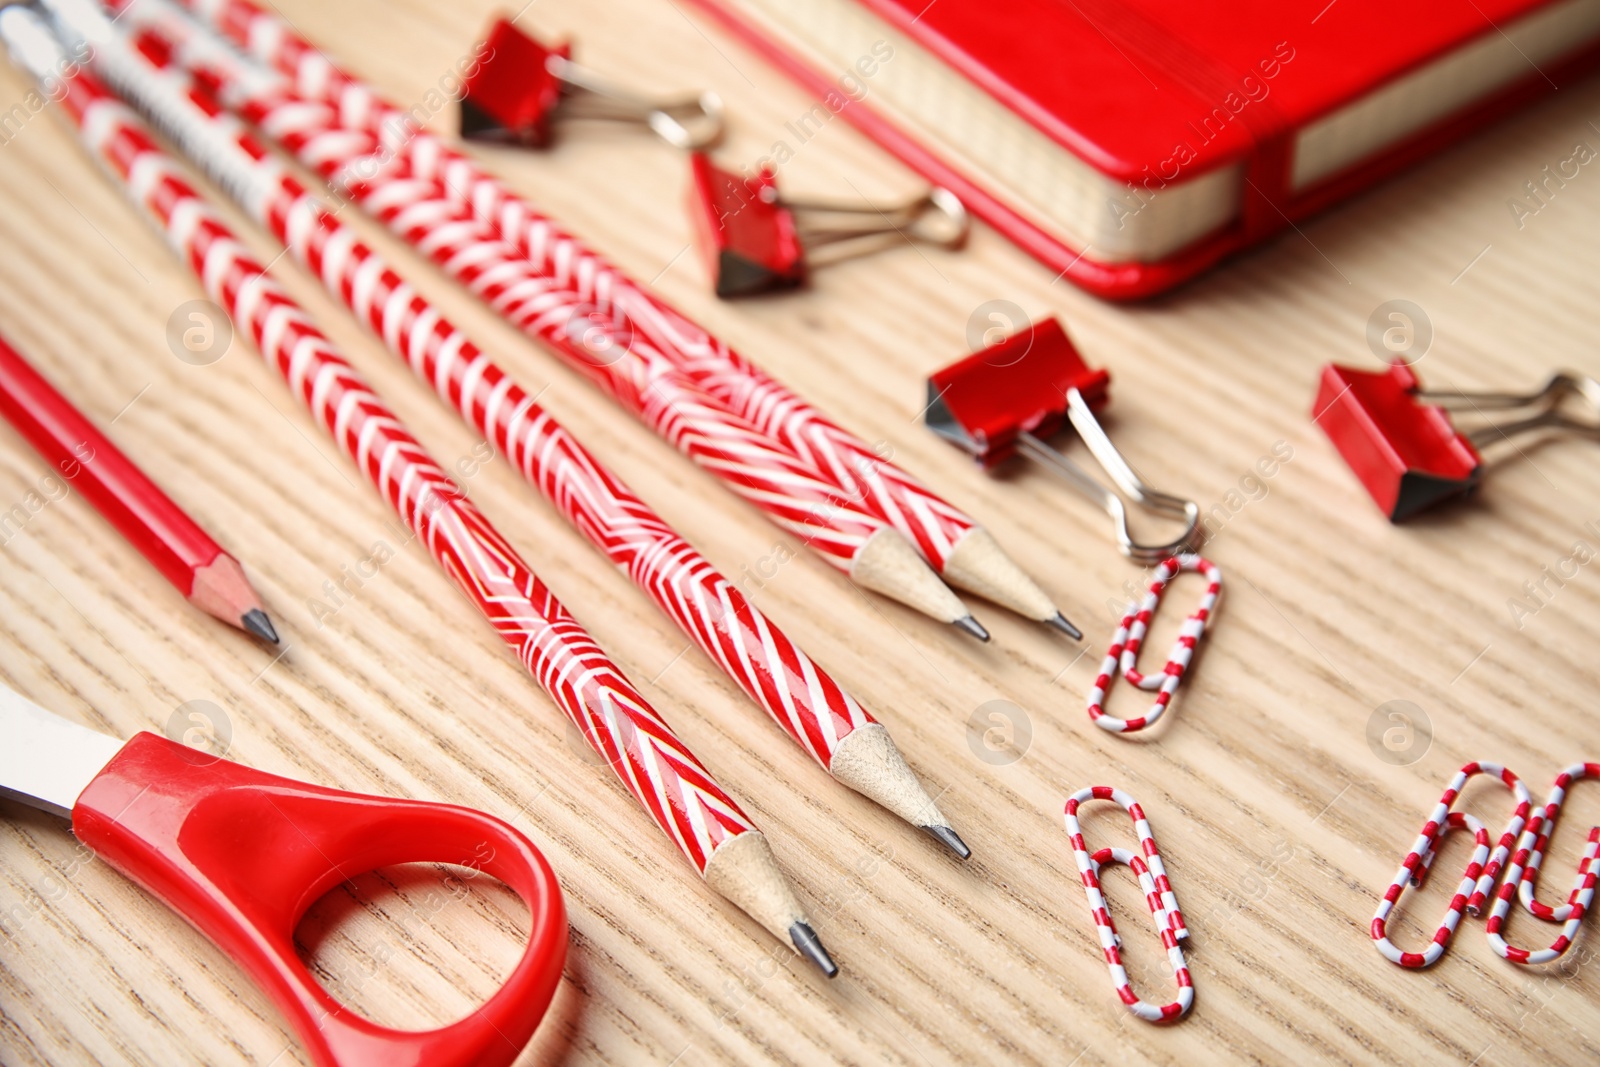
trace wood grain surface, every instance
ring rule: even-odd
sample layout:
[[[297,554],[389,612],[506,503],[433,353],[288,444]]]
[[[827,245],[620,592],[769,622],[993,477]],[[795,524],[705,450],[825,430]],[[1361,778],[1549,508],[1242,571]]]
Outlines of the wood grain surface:
[[[1600,374],[1594,322],[1600,171],[1586,165],[1520,220],[1507,204],[1582,144],[1600,147],[1600,82],[1588,81],[1172,295],[1134,308],[1096,303],[981,226],[959,255],[906,247],[821,270],[807,293],[719,304],[689,243],[685,159],[633,129],[570,125],[549,153],[479,152],[495,171],[703,323],[981,518],[1091,635],[1083,646],[976,603],[995,640],[985,646],[857,590],[408,252],[394,258],[561,418],[882,718],[976,853],[966,865],[823,775],[501,461],[473,463],[475,437],[286,260],[276,271],[444,462],[463,461],[467,489],[766,828],[844,972],[830,984],[705,889],[419,548],[398,537],[385,508],[242,341],[207,367],[178,361],[165,339],[170,316],[200,290],[48,111],[6,128],[0,156],[0,321],[10,338],[246,565],[287,641],[281,657],[190,608],[76,494],[51,500],[45,467],[10,429],[0,429],[0,511],[11,515],[0,560],[0,676],[31,699],[116,735],[195,728],[209,701],[234,758],[265,770],[356,790],[465,803],[513,820],[547,852],[567,891],[573,931],[566,977],[525,1064],[1593,1063],[1600,1054],[1600,944],[1589,929],[1562,965],[1521,970],[1494,956],[1473,919],[1433,970],[1406,972],[1380,959],[1366,933],[1377,898],[1452,771],[1471,758],[1508,763],[1541,799],[1559,768],[1600,754],[1594,726],[1600,561],[1566,564],[1579,540],[1600,549],[1600,468],[1593,443],[1572,439],[1503,447],[1479,498],[1398,529],[1384,521],[1307,415],[1319,366],[1331,360],[1372,365],[1365,325],[1382,302],[1409,298],[1427,311],[1434,339],[1418,370],[1437,387],[1528,388],[1557,365]],[[1092,727],[1082,702],[1136,568],[1116,553],[1105,517],[1039,470],[988,478],[918,424],[925,375],[965,352],[973,313],[993,299],[1064,318],[1086,356],[1115,374],[1111,432],[1149,482],[1203,502],[1227,581],[1218,620],[1166,723],[1131,741]],[[0,838],[0,1060],[7,1064],[280,1064],[304,1060],[266,998],[182,921],[80,849],[60,821],[6,802]],[[544,37],[573,36],[584,62],[640,87],[716,89],[732,112],[724,159],[743,163],[787,141],[786,189],[889,201],[919,182],[839,120],[802,142],[788,127],[812,102],[698,14],[671,0],[537,0],[520,23]],[[302,945],[331,989],[381,1022],[422,1026],[467,1012],[515,959],[526,914],[515,899],[421,866],[371,874],[323,899],[301,927]],[[1122,786],[1145,804],[1189,922],[1197,1006],[1179,1025],[1158,1029],[1132,1019],[1112,994],[1059,817],[1066,795],[1094,782]],[[280,0],[299,29],[402,101],[423,104],[486,24],[496,4]],[[1171,985],[1132,878],[1108,875],[1137,990],[1164,1001]],[[1457,839],[1394,927],[1407,948],[1425,944],[1467,855]],[[1547,898],[1565,891],[1600,792],[1579,786],[1546,866]],[[1395,699],[1414,703],[1430,725],[1398,756],[1368,742]],[[1091,843],[1132,845],[1131,826],[1111,804],[1086,814]],[[1503,789],[1474,784],[1466,801],[1497,833],[1510,806]],[[1184,577],[1150,643],[1163,651],[1200,585]],[[1546,945],[1554,929],[1518,914],[1512,940]],[[23,100],[27,84],[0,70],[0,105]],[[1120,687],[1108,708],[1132,715],[1146,702]]]

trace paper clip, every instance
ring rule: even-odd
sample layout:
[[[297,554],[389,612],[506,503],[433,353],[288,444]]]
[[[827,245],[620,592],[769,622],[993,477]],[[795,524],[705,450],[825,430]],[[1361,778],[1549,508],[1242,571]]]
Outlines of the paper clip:
[[[1383,897],[1371,922],[1371,937],[1382,956],[1405,968],[1426,968],[1442,957],[1464,913],[1479,917],[1498,876],[1531,817],[1532,800],[1528,790],[1514,773],[1499,765],[1486,762],[1468,763],[1453,777]],[[1463,878],[1441,924],[1427,949],[1420,953],[1406,953],[1393,944],[1386,932],[1387,920],[1407,885],[1420,887],[1430,868],[1440,841],[1449,829],[1469,829],[1477,842]],[[1509,825],[1491,852],[1487,832],[1475,817],[1450,812],[1467,780],[1479,774],[1493,775],[1513,791],[1517,804]]]
[[[1323,369],[1313,416],[1384,513],[1395,523],[1443,501],[1463,495],[1478,487],[1485,465],[1480,450],[1496,441],[1539,428],[1557,428],[1600,439],[1600,380],[1558,372],[1539,389],[1526,394],[1425,391],[1411,366],[1397,361],[1380,373],[1331,364]],[[1456,429],[1450,411],[1512,411],[1532,408],[1530,413],[1507,423],[1487,423],[1464,434]],[[1569,401],[1579,400],[1587,411],[1583,418],[1565,410]]]
[[[1491,947],[1497,954],[1511,962],[1523,965],[1543,964],[1560,958],[1572,944],[1582,920],[1593,900],[1596,882],[1595,861],[1600,851],[1600,825],[1591,829],[1586,850],[1580,862],[1570,900],[1568,915],[1560,934],[1548,948],[1535,950],[1523,949],[1510,945],[1502,935],[1513,899],[1520,884],[1524,884],[1524,871],[1520,863],[1525,854],[1521,845],[1507,871],[1506,879],[1501,886],[1488,922],[1487,932]]]
[[[770,166],[747,178],[716,166],[704,152],[692,155],[689,208],[700,248],[713,276],[716,295],[725,299],[801,286],[810,267],[841,260],[905,238],[952,249],[963,245],[969,228],[969,215],[954,194],[937,187],[918,197],[892,207],[789,199],[778,194],[775,172]],[[832,251],[825,259],[814,253],[825,246]]]
[[[470,140],[511,143],[535,149],[549,145],[555,118],[641,122],[674,147],[692,150],[716,144],[723,132],[723,107],[720,97],[711,92],[665,101],[647,100],[617,88],[571,60],[570,42],[551,48],[519,30],[511,21],[501,17],[492,25],[479,61],[466,80],[460,104],[461,137]]]
[[[1222,581],[1220,567],[1197,555],[1187,554],[1167,559],[1158,567],[1143,601],[1130,602],[1087,697],[1089,719],[1114,734],[1137,732],[1157,722],[1167,709],[1186,672],[1197,645],[1206,630],[1218,600]],[[1137,671],[1137,659],[1151,620],[1172,580],[1181,572],[1200,572],[1209,583],[1197,608],[1183,623],[1161,675],[1150,676]],[[1119,671],[1122,677],[1141,690],[1158,692],[1151,709],[1142,718],[1122,719],[1107,714],[1102,707],[1108,692]]]
[[[1175,1020],[1185,1015],[1193,1005],[1194,987],[1179,941],[1188,937],[1188,931],[1147,820],[1138,802],[1122,791],[1108,786],[1091,786],[1072,795],[1065,804],[1064,819],[1099,940],[1118,996],[1138,1018],[1153,1022]],[[1108,861],[1127,864],[1136,874],[1178,985],[1177,1000],[1164,1005],[1152,1005],[1136,997],[1120,957],[1121,941],[1100,886],[1100,867]],[[1134,821],[1143,857],[1122,848],[1109,848],[1090,854],[1084,841],[1077,816],[1080,805],[1091,800],[1111,800],[1123,807]]]
[[[1580,763],[1561,771],[1540,814],[1540,830],[1533,844],[1526,866],[1526,872],[1519,887],[1520,899],[1530,913],[1543,920],[1562,922],[1567,920],[1573,911],[1577,890],[1567,904],[1552,908],[1536,900],[1536,882],[1540,867],[1571,783],[1584,778],[1600,778],[1600,763]]]
[[[989,471],[1020,450],[1045,465],[1113,517],[1120,551],[1138,562],[1156,563],[1194,548],[1201,509],[1193,502],[1147,487],[1110,440],[1096,416],[1109,402],[1109,372],[1088,367],[1055,317],[1030,326],[935,373],[929,380],[925,423],[936,433],[974,456]],[[1132,539],[1124,500],[1043,440],[1061,428],[1064,419],[1072,425],[1116,487],[1135,504],[1151,512],[1184,519],[1183,534],[1163,544],[1145,544]]]
[[[1565,789],[1574,780],[1600,773],[1600,764],[1578,764],[1559,774],[1546,805],[1533,818],[1523,833],[1499,891],[1488,924],[1489,942],[1495,952],[1512,963],[1535,965],[1557,960],[1570,948],[1583,919],[1592,904],[1596,886],[1596,858],[1600,853],[1600,825],[1592,828],[1567,903],[1554,909],[1535,900],[1534,887],[1539,865],[1565,798]],[[1503,934],[1512,900],[1517,894],[1531,914],[1543,919],[1564,922],[1561,933],[1548,948],[1537,950],[1520,949],[1507,943]]]

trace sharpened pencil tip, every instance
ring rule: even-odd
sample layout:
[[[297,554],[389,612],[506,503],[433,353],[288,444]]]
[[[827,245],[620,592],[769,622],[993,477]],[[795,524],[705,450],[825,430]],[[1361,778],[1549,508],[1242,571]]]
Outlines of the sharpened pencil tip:
[[[990,633],[970,614],[953,621],[953,625],[981,641],[986,642],[990,641]]]
[[[1077,642],[1083,639],[1083,632],[1067,619],[1061,612],[1057,611],[1053,617],[1046,620],[1047,624],[1061,631]]]
[[[254,608],[245,613],[241,619],[241,624],[247,631],[260,638],[273,644],[280,644],[280,639],[270,619],[262,609]]]
[[[962,860],[970,859],[972,853],[970,849],[953,829],[947,826],[928,825],[921,828],[938,840]]]
[[[830,979],[838,975],[839,969],[810,926],[804,922],[794,922],[789,929],[790,937],[796,949],[804,956],[810,960]]]

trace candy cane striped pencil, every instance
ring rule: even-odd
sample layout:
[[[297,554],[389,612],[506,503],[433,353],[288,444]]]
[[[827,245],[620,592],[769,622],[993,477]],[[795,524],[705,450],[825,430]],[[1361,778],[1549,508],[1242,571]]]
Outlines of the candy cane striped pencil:
[[[419,178],[436,180],[547,275],[594,301],[604,317],[641,335],[690,372],[731,411],[788,446],[801,460],[904,533],[948,581],[1037,621],[1050,623],[1077,639],[1082,636],[1023,571],[976,522],[722,343],[650,294],[470,160],[422,129],[365,83],[343,71],[276,14],[245,0],[176,0],[259,61],[294,79],[296,93],[334,105],[343,121],[377,135],[388,125],[391,137],[403,131],[403,150]]]
[[[430,258],[511,322],[589,378],[636,417],[859,584],[987,641],[987,632],[897,531],[847,498],[749,424],[730,415],[643,339],[596,328],[594,306],[536,274],[512,248],[446,198],[435,183],[394,180],[371,186],[355,183],[350,187],[363,209]],[[263,127],[304,159],[331,160],[316,136],[303,141],[269,120]]]
[[[986,640],[988,635],[903,538],[878,517],[866,511],[750,425],[728,413],[645,340],[626,337],[596,321],[593,305],[541,276],[509,245],[499,240],[433,182],[407,181],[393,175],[380,185],[352,177],[379,147],[370,136],[340,128],[328,107],[303,100],[285,89],[268,90],[249,72],[212,50],[201,60],[182,49],[184,61],[214,80],[229,102],[308,165],[351,192],[368,211],[607,392],[632,413],[861,584]],[[159,35],[172,31],[171,24],[145,29]]]
[[[917,780],[883,727],[622,482],[597,461],[514,381],[332,214],[183,70],[161,67],[169,55],[139,33],[137,52],[119,38],[99,48],[125,51],[129,81],[114,80],[114,86],[192,156],[254,219],[268,229],[438,394],[489,441],[595,545],[622,570],[821,766],[836,778],[932,834],[965,859],[970,852]]]
[[[152,17],[164,8],[154,0],[147,7],[124,8],[127,20],[164,47],[176,49],[181,61],[214,84],[225,100],[308,165],[358,198],[363,208],[431,258],[514,323],[600,387],[641,420],[864,587],[874,589],[985,640],[988,635],[903,538],[878,517],[864,511],[758,431],[730,415],[646,342],[620,339],[594,322],[594,305],[538,276],[510,245],[498,240],[432,182],[391,180],[379,186],[351,177],[378,149],[370,135],[340,129],[326,105],[300,99],[286,89],[280,76],[261,72],[193,36],[194,26]]]
[[[336,106],[343,121],[361,123],[370,132],[406,130],[405,152],[417,176],[437,180],[533,262],[538,269],[596,301],[604,317],[635,329],[686,369],[732,411],[788,446],[799,458],[906,534],[949,581],[1075,636],[1081,636],[984,529],[915,479],[635,284],[603,258],[590,251],[469,160],[425,132],[409,128],[408,119],[366,86],[340,70],[280,19],[244,0],[181,0],[257,57],[295,79],[297,90]]]
[[[0,336],[0,411],[59,475],[77,489],[191,604],[227,623],[277,645],[279,637],[240,564]]]
[[[220,219],[152,140],[142,122],[85,69],[72,67],[49,27],[30,9],[11,7],[0,13],[0,33],[14,57],[40,80],[61,78],[62,106],[90,150],[121,181],[216,300],[402,518],[464,594],[477,605],[520,659],[708,883],[829,973],[837,973],[774,859],[764,836],[506,542]],[[90,5],[67,0],[51,7],[71,31],[100,45],[110,39],[109,25]],[[111,68],[119,59],[108,47],[100,61]]]

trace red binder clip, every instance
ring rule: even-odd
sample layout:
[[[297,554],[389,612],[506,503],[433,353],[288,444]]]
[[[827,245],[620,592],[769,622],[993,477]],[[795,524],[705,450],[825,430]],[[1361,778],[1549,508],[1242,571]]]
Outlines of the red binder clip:
[[[1527,394],[1426,391],[1409,365],[1396,362],[1380,373],[1332,364],[1324,367],[1313,416],[1389,520],[1399,522],[1442,501],[1466,494],[1478,486],[1485,464],[1479,450],[1496,440],[1538,428],[1556,428],[1600,438],[1600,381],[1564,373],[1553,375],[1542,388]],[[1478,413],[1534,409],[1519,419],[1503,424],[1488,423],[1465,434],[1456,429],[1449,411],[1468,409]],[[1569,400],[1576,398],[1588,406],[1588,419],[1577,418],[1563,410]]]
[[[871,205],[792,200],[779,195],[773,169],[769,167],[750,179],[715,166],[707,155],[697,152],[692,155],[692,179],[689,205],[701,249],[713,277],[716,296],[729,298],[800,286],[805,280],[808,265],[821,265],[815,250],[832,245],[830,263],[902,239],[916,240],[955,249],[965,242],[970,220],[959,200],[947,190],[936,188],[910,201],[882,210]]]
[[[1194,548],[1200,513],[1198,504],[1146,487],[1109,438],[1095,415],[1109,403],[1109,372],[1088,367],[1056,318],[1032,325],[934,374],[929,380],[925,421],[931,430],[974,456],[989,471],[1019,450],[1063,477],[1080,493],[1101,506],[1114,520],[1119,547],[1124,554],[1141,562],[1158,562]],[[1182,535],[1170,542],[1155,545],[1136,542],[1129,531],[1125,501],[1043,440],[1059,429],[1069,421],[1114,484],[1130,500],[1144,509],[1186,521]]]
[[[552,49],[522,32],[503,16],[492,25],[479,63],[466,80],[460,107],[461,135],[464,139],[518,144],[539,149],[550,144],[552,120],[557,117],[641,122],[673,146],[686,149],[705,148],[720,139],[723,129],[722,102],[714,92],[668,101],[652,102],[615,88],[571,60],[571,46],[566,42]]]

